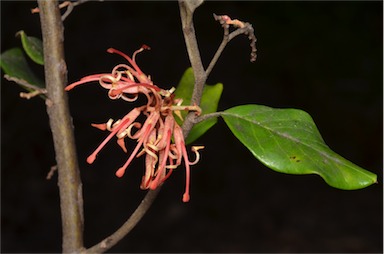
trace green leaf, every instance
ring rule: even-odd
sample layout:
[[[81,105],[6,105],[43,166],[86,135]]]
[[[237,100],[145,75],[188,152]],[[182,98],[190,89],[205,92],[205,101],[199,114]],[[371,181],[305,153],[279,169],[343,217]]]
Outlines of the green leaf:
[[[16,78],[24,80],[31,84],[39,87],[44,88],[44,84],[32,71],[29,67],[21,49],[19,48],[13,48],[6,51],[1,54],[0,65],[4,72],[10,76]],[[33,89],[20,85],[28,91],[32,91]]]
[[[41,40],[38,38],[30,36],[27,36],[25,32],[22,30],[16,34],[21,36],[21,38],[22,46],[29,57],[35,62],[41,65],[45,65],[44,64],[43,45]]]
[[[218,83],[215,85],[205,85],[202,97],[200,106],[202,110],[202,115],[215,112],[217,111],[218,104],[223,90],[223,83]],[[183,99],[182,105],[190,105],[191,101],[191,98],[195,81],[192,68],[188,68],[184,73],[175,92],[175,98],[179,98]],[[201,136],[213,126],[217,123],[217,118],[210,118],[195,125],[191,130],[186,140],[186,145],[191,143]],[[181,113],[184,119],[188,113],[184,111]],[[176,116],[177,121],[181,126],[182,121]]]
[[[232,108],[223,112],[222,116],[230,129],[237,138],[251,151],[253,155],[269,168],[279,172],[291,174],[318,174],[331,186],[341,189],[350,190],[363,188],[377,182],[377,176],[345,159],[331,150],[325,143],[320,134],[310,115],[303,111],[295,109],[276,109],[259,105],[245,105]]]

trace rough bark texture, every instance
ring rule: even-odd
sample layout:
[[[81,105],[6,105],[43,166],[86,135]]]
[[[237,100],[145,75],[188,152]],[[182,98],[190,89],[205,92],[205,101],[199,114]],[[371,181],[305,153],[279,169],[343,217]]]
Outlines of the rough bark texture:
[[[59,10],[57,1],[42,1],[38,1],[39,6],[44,48],[45,74],[45,78],[48,99],[46,101],[47,107],[53,139],[58,169],[58,184],[60,192],[60,198],[62,221],[62,228],[63,238],[62,249],[64,253],[71,253],[80,251],[83,247],[83,232],[82,187],[79,172],[72,126],[67,99],[64,89],[67,81],[67,70],[64,58],[64,49],[63,44],[64,38],[63,31],[64,29]]]

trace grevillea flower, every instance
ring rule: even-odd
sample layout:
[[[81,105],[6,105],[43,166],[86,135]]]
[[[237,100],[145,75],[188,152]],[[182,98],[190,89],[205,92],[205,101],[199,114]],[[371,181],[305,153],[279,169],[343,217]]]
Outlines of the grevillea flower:
[[[125,141],[126,138],[136,140],[136,146],[130,154],[125,164],[116,171],[116,176],[122,177],[132,160],[137,157],[145,156],[145,172],[140,185],[141,189],[155,189],[163,183],[180,164],[184,161],[186,173],[186,183],[183,201],[188,202],[190,198],[189,192],[190,184],[190,165],[196,164],[199,160],[200,156],[198,150],[203,148],[203,146],[196,146],[191,148],[196,157],[194,161],[189,160],[181,127],[175,121],[174,114],[179,115],[180,110],[193,111],[197,114],[201,114],[201,109],[197,105],[189,106],[181,106],[182,100],[174,98],[173,91],[176,89],[164,90],[153,84],[149,76],[143,73],[136,63],[135,58],[138,53],[150,47],[144,45],[138,50],[134,52],[132,58],[117,50],[112,48],[106,50],[110,53],[117,53],[126,59],[130,65],[124,64],[120,64],[114,67],[111,73],[96,74],[87,76],[78,81],[71,84],[64,89],[68,91],[77,86],[91,82],[97,81],[103,88],[108,89],[108,95],[110,99],[121,99],[131,102],[136,100],[140,94],[144,94],[147,98],[147,102],[144,106],[137,107],[132,110],[121,119],[115,121],[111,118],[105,123],[91,125],[97,128],[111,132],[87,159],[88,164],[92,164],[95,160],[97,155],[104,146],[111,140],[113,136],[117,136],[117,142],[124,152],[128,153]],[[144,123],[136,121],[140,115],[146,116]]]

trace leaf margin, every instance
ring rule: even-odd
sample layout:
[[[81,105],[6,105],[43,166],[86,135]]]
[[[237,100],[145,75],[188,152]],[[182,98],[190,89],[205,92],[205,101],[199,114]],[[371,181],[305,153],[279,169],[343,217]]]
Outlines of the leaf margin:
[[[283,173],[300,175],[305,174],[316,174],[320,176],[327,184],[335,188],[346,190],[352,190],[364,188],[374,183],[377,183],[377,175],[367,170],[362,168],[350,161],[344,158],[340,155],[336,153],[328,147],[324,141],[313,120],[311,116],[306,112],[302,110],[296,109],[276,109],[269,107],[261,105],[247,104],[249,105],[242,105],[231,108],[224,111],[220,114],[231,131],[240,142],[262,163],[269,168],[275,171]],[[332,177],[327,176],[327,171],[324,172],[312,170],[304,171],[306,170],[286,172],[287,170],[279,168],[280,166],[273,162],[268,160],[257,152],[253,148],[248,140],[241,138],[238,132],[234,131],[235,128],[233,124],[229,123],[230,114],[235,111],[242,107],[260,107],[260,109],[275,110],[279,111],[284,112],[288,110],[302,115],[309,120],[309,123],[313,124],[314,131],[318,134],[317,141],[321,141],[320,145],[324,146],[323,149],[328,149],[328,151],[332,156],[330,157],[338,161],[345,162],[347,166],[354,168],[362,175],[366,175],[366,179],[353,184],[348,184],[347,179],[345,183],[338,184],[338,182],[332,180]],[[337,172],[341,173],[340,179],[348,175],[350,179],[352,174],[342,174],[344,172]]]

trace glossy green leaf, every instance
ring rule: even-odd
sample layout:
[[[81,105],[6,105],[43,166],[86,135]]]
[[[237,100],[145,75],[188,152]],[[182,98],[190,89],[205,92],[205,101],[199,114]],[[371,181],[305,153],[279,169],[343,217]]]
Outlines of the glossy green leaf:
[[[223,84],[219,83],[215,85],[205,85],[202,97],[200,106],[202,110],[202,115],[205,114],[212,113],[217,111],[218,104],[223,90]],[[195,79],[194,81],[193,68],[188,68],[184,73],[175,92],[175,98],[179,98],[183,99],[182,105],[190,105]],[[186,140],[186,145],[191,143],[201,136],[213,126],[217,123],[217,118],[211,118],[197,124],[193,127]],[[181,112],[184,119],[188,112]],[[179,124],[182,124],[182,122],[177,116],[176,118]]]
[[[319,132],[310,115],[303,111],[295,109],[276,109],[259,105],[244,105],[232,108],[223,112],[222,116],[232,132],[252,153],[259,160],[268,167],[279,172],[291,174],[318,174],[331,186],[341,189],[349,190],[362,188],[377,182],[377,176],[345,159],[331,150],[324,142]]]
[[[21,39],[22,45],[25,51],[30,58],[35,62],[41,65],[45,64],[44,63],[43,46],[42,41],[38,38],[30,36],[27,36],[25,32],[20,30],[17,34],[21,36]]]
[[[16,78],[24,80],[33,85],[43,88],[44,84],[32,71],[29,67],[27,62],[21,49],[19,48],[13,48],[6,51],[1,54],[0,65],[4,72],[10,76]],[[29,92],[33,89],[20,85]]]

